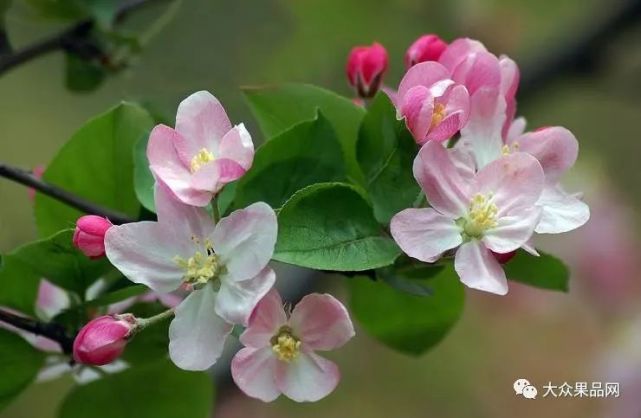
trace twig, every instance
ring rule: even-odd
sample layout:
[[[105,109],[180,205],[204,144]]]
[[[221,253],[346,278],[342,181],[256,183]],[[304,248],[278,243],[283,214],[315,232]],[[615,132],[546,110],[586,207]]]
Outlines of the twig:
[[[58,343],[65,354],[71,354],[73,350],[73,343],[74,339],[72,336],[68,335],[64,327],[55,323],[47,323],[37,320],[17,315],[0,309],[0,321],[4,322],[12,326],[21,330],[45,337]]]
[[[91,32],[95,25],[94,19],[85,19],[58,33],[12,53],[0,56],[0,75],[8,71],[17,66],[36,58],[58,50],[62,50],[82,53],[89,39]],[[131,0],[124,3],[118,10],[115,15],[114,22],[119,23],[123,21],[129,13],[134,11],[147,4],[158,0]]]
[[[108,218],[113,224],[120,224],[133,222],[134,220],[124,214],[100,206],[86,200],[57,186],[47,183],[25,170],[0,163],[0,176],[35,189],[42,193],[47,195],[72,207],[89,214],[99,215]]]

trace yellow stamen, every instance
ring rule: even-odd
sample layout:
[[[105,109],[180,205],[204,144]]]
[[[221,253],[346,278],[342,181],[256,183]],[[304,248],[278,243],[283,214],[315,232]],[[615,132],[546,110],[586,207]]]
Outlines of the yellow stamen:
[[[439,125],[445,117],[445,107],[442,103],[437,103],[434,107],[432,117],[431,126],[430,124],[430,129],[432,129]]]
[[[473,197],[469,207],[469,213],[463,227],[465,234],[471,237],[479,237],[488,229],[495,227],[497,224],[498,207],[491,201],[492,195],[485,196],[481,194],[478,194]]]
[[[280,361],[289,362],[293,360],[299,355],[301,343],[297,338],[293,336],[289,327],[282,327],[277,334],[271,338],[272,349]]]
[[[179,256],[174,257],[174,262],[185,271],[183,278],[184,283],[197,286],[206,284],[209,281],[217,278],[224,269],[224,267],[220,262],[217,255],[214,253],[213,248],[210,242],[206,241],[205,249],[206,253],[200,251],[196,251],[193,256],[186,259]],[[201,241],[193,237],[194,242],[199,242]]]
[[[191,172],[194,173],[200,169],[204,165],[216,159],[212,152],[203,147],[192,159],[190,165]]]
[[[512,145],[504,144],[501,150],[502,155],[506,156],[511,154],[513,152],[518,152],[519,150],[519,144],[515,142]]]

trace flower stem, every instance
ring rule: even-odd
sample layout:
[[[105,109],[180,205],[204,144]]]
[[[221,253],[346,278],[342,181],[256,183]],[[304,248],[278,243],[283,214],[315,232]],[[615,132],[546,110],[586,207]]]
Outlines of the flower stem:
[[[135,334],[143,330],[149,326],[165,320],[169,318],[175,314],[174,309],[169,309],[158,314],[148,318],[137,318],[137,325],[135,329]]]
[[[33,175],[31,172],[15,167],[0,163],[0,176],[37,190],[42,193],[85,213],[98,215],[108,218],[113,224],[121,224],[135,221],[126,215],[116,211],[102,207],[86,200],[57,186],[47,183]]]

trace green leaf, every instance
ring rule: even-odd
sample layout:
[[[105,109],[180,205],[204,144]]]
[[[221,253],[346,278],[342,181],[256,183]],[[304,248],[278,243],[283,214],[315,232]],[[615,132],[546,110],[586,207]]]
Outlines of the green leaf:
[[[263,201],[275,208],[279,208],[297,191],[305,187],[316,183],[345,180],[345,171],[341,149],[332,126],[320,112],[315,120],[302,122],[265,143],[256,152],[252,168],[238,181],[234,203],[234,207],[245,207],[254,202]]]
[[[141,295],[149,290],[145,285],[131,285],[102,295],[83,304],[84,307],[99,307],[111,305],[133,297]]]
[[[31,268],[20,261],[11,255],[2,255],[1,261],[0,274],[0,305],[14,309],[29,315],[33,315],[41,276],[33,272]]]
[[[134,104],[122,103],[85,124],[63,147],[54,158],[43,175],[44,180],[61,187],[99,205],[136,217],[140,209],[133,187],[133,159],[132,150],[136,142],[152,128],[153,121],[145,110]],[[40,193],[36,195],[35,209],[36,223],[40,235],[45,237],[72,226],[83,213]]]
[[[348,99],[327,90],[315,86],[304,84],[283,84],[285,85],[259,88],[245,88],[244,92],[251,108],[266,138],[272,138],[302,121],[313,119],[319,108],[330,122],[335,130],[343,151],[348,176],[354,181],[362,182],[363,178],[356,160],[356,142],[360,123],[365,113],[364,109],[356,105]]]
[[[147,328],[142,332],[138,334],[129,342],[122,358],[129,363],[136,365],[152,362],[167,358],[168,352],[169,338],[168,331],[171,318]],[[147,318],[158,314],[168,309],[159,303],[138,303],[127,310],[137,317],[142,317]]]
[[[32,272],[40,277],[45,277],[54,284],[83,296],[87,288],[98,278],[112,268],[107,259],[91,260],[75,248],[72,243],[73,231],[69,229],[60,232],[48,238],[23,245],[8,255],[29,268]],[[14,279],[19,280],[19,276]]]
[[[382,282],[363,277],[348,279],[350,294],[350,305],[352,313],[366,331],[386,345],[407,354],[418,355],[433,347],[445,337],[461,315],[464,304],[464,289],[452,267],[448,266],[426,281],[432,292],[431,296],[415,296],[395,289]]]
[[[365,184],[373,203],[375,216],[382,224],[388,224],[392,216],[404,209],[412,206],[420,190],[412,172],[413,160],[419,150],[411,134],[406,128],[405,123],[396,119],[396,111],[388,96],[384,93],[379,93],[372,102],[361,125],[357,146],[357,158],[365,178]]]
[[[281,209],[278,216],[279,230],[274,259],[280,261],[314,269],[344,271],[359,271],[391,265],[400,253],[400,250],[392,239],[386,236],[374,217],[370,206],[354,186],[340,183],[325,183],[310,186],[296,193]]]
[[[106,78],[107,73],[104,67],[98,62],[92,60],[84,59],[73,53],[65,53],[65,85],[69,90],[77,92],[89,92],[98,88]]]
[[[85,385],[75,387],[63,402],[59,414],[60,418],[199,418],[204,418],[211,414],[214,395],[214,388],[210,377],[204,372],[189,372],[180,370],[168,362],[164,361],[138,366],[117,374],[111,375]]]
[[[524,251],[519,250],[514,258],[504,265],[506,276],[511,280],[516,281],[540,288],[567,292],[569,289],[569,271],[566,265],[556,257],[539,251],[540,257],[533,256]]]
[[[45,358],[45,354],[37,350],[22,338],[17,335],[5,330],[0,330],[0,370],[2,370],[2,379],[0,379],[0,410],[2,410],[32,382],[43,365]]]
[[[82,7],[78,0],[26,0],[27,3],[36,10],[41,17],[52,19],[65,20],[78,20],[87,17],[86,9]]]
[[[139,202],[148,210],[155,213],[154,188],[155,180],[149,167],[149,163],[147,158],[146,151],[149,138],[149,135],[143,135],[136,143],[134,147],[134,184],[135,192]]]

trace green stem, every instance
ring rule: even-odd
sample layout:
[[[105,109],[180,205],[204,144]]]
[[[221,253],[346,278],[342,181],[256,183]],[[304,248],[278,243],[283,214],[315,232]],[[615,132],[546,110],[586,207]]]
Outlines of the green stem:
[[[135,329],[134,334],[140,332],[149,326],[153,325],[159,322],[161,322],[169,318],[174,315],[174,309],[169,309],[158,314],[148,318],[137,318],[137,325]]]
[[[220,214],[216,197],[214,197],[211,202],[212,206],[213,216],[215,223],[218,223],[220,219]]]

